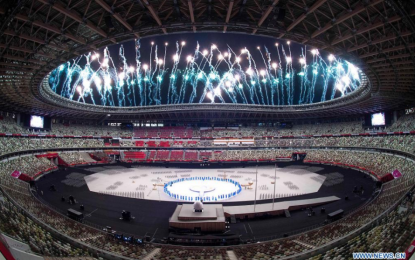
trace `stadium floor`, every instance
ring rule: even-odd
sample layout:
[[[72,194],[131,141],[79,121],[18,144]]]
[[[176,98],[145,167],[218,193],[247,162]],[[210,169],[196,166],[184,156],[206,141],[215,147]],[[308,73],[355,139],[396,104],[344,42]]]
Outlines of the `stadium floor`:
[[[76,174],[90,175],[96,173],[88,169],[95,166],[84,166],[71,168],[54,172],[43,177],[36,181],[37,191],[43,191],[43,196],[39,196],[42,201],[63,214],[70,208],[78,210],[81,203],[85,206],[84,215],[84,222],[90,223],[101,226],[110,226],[119,233],[130,234],[140,237],[147,235],[154,238],[161,239],[168,236],[168,220],[179,202],[157,201],[121,197],[91,192],[86,184],[69,186],[62,182],[71,174]],[[326,182],[332,180],[330,185],[322,185],[318,192],[292,197],[275,199],[276,202],[283,201],[317,198],[327,196],[339,196],[341,200],[315,208],[316,216],[308,217],[306,211],[297,211],[291,212],[291,218],[286,218],[285,216],[267,217],[251,220],[238,220],[236,224],[231,224],[231,233],[240,234],[242,240],[257,239],[265,240],[282,237],[285,233],[289,234],[314,227],[323,223],[328,213],[341,209],[347,213],[355,209],[370,199],[375,187],[375,182],[365,174],[357,171],[339,167],[318,165],[317,174],[326,176]],[[297,163],[280,163],[278,168],[300,167],[304,169],[316,169],[316,165]],[[129,222],[119,220],[122,210],[128,210],[136,218]],[[73,207],[66,202],[60,202],[63,195],[66,199],[72,194],[79,203]],[[224,206],[252,204],[252,202],[232,202],[220,201]],[[353,195],[354,186],[363,186],[365,191],[363,195]],[[130,168],[131,164],[117,164],[104,167],[108,169],[112,167],[119,169]],[[58,191],[53,192],[48,190],[53,183]],[[273,200],[263,200],[256,203],[269,203]],[[320,207],[325,207],[326,214],[320,212]],[[345,196],[350,196],[348,201],[343,200]]]

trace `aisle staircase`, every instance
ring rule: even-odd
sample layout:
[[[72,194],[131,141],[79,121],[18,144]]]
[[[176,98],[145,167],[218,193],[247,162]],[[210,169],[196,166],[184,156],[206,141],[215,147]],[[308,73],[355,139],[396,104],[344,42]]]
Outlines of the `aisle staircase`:
[[[144,260],[150,260],[156,255],[160,252],[161,249],[160,248],[156,248],[153,250],[143,258],[141,259]]]
[[[92,159],[88,153],[84,152],[81,152],[79,153],[83,160],[89,163],[94,163],[97,161],[93,159]]]
[[[236,255],[233,250],[229,250],[228,249],[227,254],[230,260],[238,260],[237,256]]]

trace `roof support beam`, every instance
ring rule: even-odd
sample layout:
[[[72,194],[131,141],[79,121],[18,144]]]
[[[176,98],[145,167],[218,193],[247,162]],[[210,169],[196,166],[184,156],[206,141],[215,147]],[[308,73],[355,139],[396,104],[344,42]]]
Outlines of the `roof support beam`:
[[[17,19],[26,22],[30,22],[34,25],[42,28],[60,35],[62,35],[68,38],[77,43],[85,45],[86,43],[86,41],[80,37],[75,36],[69,33],[63,33],[62,30],[52,25],[48,24],[45,23],[39,20],[30,21],[29,17],[26,16],[21,14],[19,14],[14,17]]]
[[[365,58],[377,55],[381,53],[385,53],[395,51],[402,50],[406,48],[406,46],[404,45],[400,45],[398,46],[379,50],[379,52],[372,52],[366,53],[362,55],[359,56],[359,58]],[[409,46],[407,47],[411,48],[415,48],[415,43],[412,43],[407,45]]]
[[[195,20],[194,16],[194,12],[192,2],[192,0],[188,0],[189,11],[192,24],[193,32],[196,32]]]
[[[229,3],[229,4],[226,17],[225,22],[224,29],[223,27],[223,32],[225,33],[227,29],[227,25],[229,22],[233,7],[234,1],[235,0],[231,0]]]
[[[37,0],[40,2],[44,4],[48,4],[52,3],[52,8],[60,12],[78,22],[78,23],[86,25],[87,27],[96,33],[97,33],[103,37],[108,37],[107,33],[105,32],[101,29],[96,26],[90,21],[81,17],[81,16],[72,10],[69,9],[62,4],[58,1],[57,0],[54,4],[52,1],[44,0]]]
[[[39,69],[40,67],[41,66],[35,65],[28,65],[18,64],[6,62],[0,62],[0,66],[15,67],[22,68],[35,69]]]
[[[386,60],[387,59],[395,59],[406,58],[411,57],[411,54],[410,53],[406,53],[406,54],[397,55],[393,56],[389,56],[375,59],[368,60],[365,62],[369,64],[371,63],[375,63]]]
[[[363,44],[358,45],[347,49],[347,52],[350,52],[367,47],[371,45],[372,45],[395,39],[399,37],[398,35],[392,35],[384,37],[372,41],[370,42],[366,42]],[[401,36],[403,37],[408,36],[413,34],[413,32],[401,32],[400,35]]]
[[[0,48],[8,48],[8,49],[22,52],[27,53],[34,54],[48,58],[55,59],[56,57],[54,55],[42,52],[37,52],[34,50],[28,49],[21,47],[12,46],[8,46],[5,44],[0,44]]]
[[[287,27],[287,31],[290,31],[297,25],[305,19],[307,15],[312,13],[319,7],[324,4],[327,0],[319,0],[313,4],[306,12],[301,15],[295,20]]]
[[[95,0],[98,4],[108,12],[126,28],[130,31],[133,29],[131,25],[127,23],[127,21],[122,18],[118,13],[114,13],[111,7],[103,0]]]
[[[406,61],[396,62],[393,63],[394,66],[401,65],[413,64],[414,63],[410,60]],[[393,64],[387,63],[381,63],[383,64],[378,64],[372,65],[373,68],[382,67],[390,66]]]
[[[145,5],[150,12],[154,20],[156,21],[159,26],[163,26],[161,21],[159,17],[152,6],[149,2],[148,0],[145,0],[143,1]],[[164,34],[167,34],[167,32],[166,28],[161,28]]]
[[[346,33],[345,35],[339,38],[332,41],[331,44],[334,45],[344,41],[353,37],[356,35],[360,35],[361,34],[377,28],[383,26],[384,26],[385,23],[390,23],[402,20],[400,16],[394,16],[392,17],[387,19],[387,21],[380,21],[376,22],[373,24],[362,28],[356,31],[355,33],[351,32]]]
[[[334,19],[334,21],[331,21],[327,23],[324,27],[317,30],[313,33],[312,32],[311,38],[314,38],[328,30],[333,27],[333,26],[338,24],[366,10],[367,6],[361,4],[355,7],[352,11],[348,11],[339,17]],[[373,0],[375,1],[371,1],[371,2],[368,6],[373,6],[378,4],[384,1],[385,0]]]
[[[260,19],[258,23],[257,27],[260,27],[262,24],[267,18],[275,6],[278,4],[279,0],[274,0],[271,6],[270,5]],[[258,29],[254,29],[252,33],[253,34],[255,34],[256,33]]]
[[[28,62],[40,64],[45,65],[47,64],[47,62],[34,59],[27,59],[20,57],[9,55],[3,55],[3,59],[4,58],[11,60],[19,61],[24,62]]]
[[[111,7],[103,0],[95,0],[96,4],[97,3],[104,9],[108,12],[119,22],[129,31],[133,31],[133,27],[123,18],[122,18],[120,14],[116,13],[114,13]],[[134,35],[138,38],[139,38],[139,34],[135,33]],[[114,41],[114,39],[110,39],[113,41]]]
[[[62,51],[69,52],[69,48],[68,48],[64,46],[59,46],[55,44],[46,42],[46,41],[35,37],[23,34],[16,34],[16,32],[10,30],[6,30],[4,33],[4,34],[17,37],[22,39],[34,42],[45,45],[47,45],[47,47],[55,49],[59,51]]]

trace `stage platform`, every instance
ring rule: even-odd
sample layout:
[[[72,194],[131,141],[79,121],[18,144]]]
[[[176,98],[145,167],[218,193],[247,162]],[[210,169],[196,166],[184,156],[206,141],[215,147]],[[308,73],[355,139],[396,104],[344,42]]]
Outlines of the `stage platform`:
[[[310,199],[277,202],[273,204],[274,203],[268,203],[253,205],[229,206],[224,207],[225,216],[229,217],[233,215],[238,218],[254,218],[255,216],[267,214],[272,215],[279,215],[284,213],[284,210],[295,210],[312,207],[340,200],[340,198],[333,196],[328,196],[330,197],[325,197]]]
[[[187,199],[176,199],[169,196],[164,192],[164,184],[181,178],[194,177],[211,177],[231,179],[239,183],[242,189],[240,193],[230,198],[219,198],[220,195],[227,194],[234,192],[234,185],[227,182],[215,182],[215,188],[210,192],[206,192],[205,195],[215,199],[209,201],[214,202],[219,201],[224,202],[230,202],[255,201],[255,187],[257,187],[257,200],[262,200],[271,199],[274,191],[274,181],[276,182],[275,187],[275,198],[285,198],[314,193],[318,192],[325,181],[326,177],[317,173],[324,168],[318,166],[308,167],[303,167],[299,165],[291,166],[276,169],[272,166],[266,166],[258,167],[258,175],[256,176],[256,167],[221,169],[191,169],[151,167],[145,166],[130,168],[112,166],[90,167],[85,171],[89,171],[93,174],[82,176],[87,184],[90,191],[109,195],[141,199],[163,201],[178,201],[183,202],[190,201],[189,197],[194,199],[200,194],[191,190],[196,186],[206,185],[206,182],[201,181],[200,183],[188,182],[182,182],[175,184],[172,188],[171,192],[179,195]],[[81,176],[69,176],[75,178],[77,178]]]
[[[61,202],[60,197],[74,196],[79,203],[85,206],[84,215],[86,221],[103,227],[110,226],[119,233],[132,234],[138,237],[148,235],[157,239],[161,239],[169,236],[169,220],[176,208],[178,203],[193,205],[182,201],[162,200],[158,201],[158,192],[149,187],[141,186],[142,190],[136,191],[145,193],[146,199],[141,199],[134,197],[122,196],[124,186],[135,181],[135,188],[140,188],[140,178],[135,177],[148,172],[141,167],[131,168],[130,164],[75,167],[45,175],[36,181],[37,189],[43,193],[37,197],[45,203],[65,215],[68,209],[74,207],[66,202]],[[291,217],[287,218],[283,215],[272,217],[263,217],[259,220],[249,218],[230,224],[232,234],[241,234],[241,239],[275,238],[281,237],[286,233],[290,233],[323,223],[329,213],[341,209],[347,214],[367,202],[371,196],[375,183],[372,179],[358,171],[332,166],[324,166],[309,164],[280,163],[277,171],[278,183],[283,184],[276,187],[276,194],[282,194],[278,187],[284,186],[283,175],[292,176],[292,183],[300,188],[299,183],[302,176],[306,183],[312,183],[310,176],[322,176],[312,179],[314,183],[325,179],[318,191],[298,196],[290,196],[289,193],[295,193],[286,188],[287,196],[275,199],[276,203],[320,198],[334,196],[342,199],[315,207],[316,215],[310,218],[305,210],[290,211]],[[273,193],[273,186],[268,180],[273,180],[269,177],[274,175],[273,167],[260,166],[258,170],[258,199],[261,193]],[[224,200],[211,204],[222,204],[225,208],[231,206],[254,205],[253,201],[242,201],[244,197],[240,195],[246,192],[247,197],[253,198],[255,193],[253,189],[248,191],[243,189],[241,194],[229,200]],[[240,182],[248,178],[255,179],[255,167],[245,167],[221,169],[225,171],[235,171],[226,175],[238,175],[243,176],[235,179]],[[111,185],[118,186],[112,191],[119,192],[117,196],[96,192],[92,192],[90,184],[99,184],[96,188],[105,188]],[[150,166],[156,172],[172,171],[178,175],[184,175],[189,173],[177,171],[188,171],[189,169],[178,169]],[[136,217],[134,221],[128,222],[119,220],[122,210],[127,210]],[[113,176],[105,182],[105,178],[96,181],[86,176],[95,177],[95,174],[105,172],[105,177]],[[363,186],[365,191],[364,196],[351,193],[355,186]],[[147,178],[153,179],[162,178],[170,181],[173,178],[166,178],[167,174],[154,174]],[[273,199],[257,200],[257,207],[259,211],[261,203],[271,204]],[[216,175],[224,174],[217,168],[209,170]],[[266,182],[268,190],[262,189],[260,182]],[[49,191],[50,185],[55,185],[57,191]],[[321,214],[319,208],[325,207],[327,213]],[[346,196],[350,197],[347,201],[342,198]],[[197,173],[200,169],[190,169]],[[163,194],[160,186],[160,196]],[[91,183],[87,185],[86,180]]]
[[[169,220],[169,224],[170,228],[186,229],[193,230],[197,228],[204,232],[221,232],[225,231],[225,217],[224,210],[222,204],[203,204],[203,212],[194,212],[193,208],[193,204],[184,204],[182,205],[178,205]]]

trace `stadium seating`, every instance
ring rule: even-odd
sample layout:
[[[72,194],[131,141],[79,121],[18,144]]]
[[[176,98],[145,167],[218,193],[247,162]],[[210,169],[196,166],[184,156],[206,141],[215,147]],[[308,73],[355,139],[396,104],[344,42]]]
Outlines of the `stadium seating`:
[[[362,150],[335,149],[339,147],[345,148],[350,147],[390,149],[415,155],[415,136],[407,134],[385,135],[365,135],[301,138],[268,138],[274,135],[287,136],[312,134],[323,135],[336,135],[348,133],[361,133],[362,129],[358,123],[329,124],[296,126],[292,129],[275,130],[268,128],[249,128],[230,130],[203,130],[184,128],[141,129],[134,132],[136,136],[144,132],[146,137],[165,136],[186,138],[190,136],[215,137],[255,137],[255,147],[289,147],[294,149],[248,149],[236,150],[217,147],[212,150],[192,151],[185,147],[213,147],[213,141],[207,139],[191,141],[183,139],[179,141],[165,140],[120,140],[121,147],[163,147],[172,146],[184,149],[178,150],[125,151],[120,154],[123,161],[166,160],[180,161],[187,160],[272,160],[276,158],[290,158],[293,151],[307,151],[306,162],[351,166],[370,171],[381,177],[397,169],[403,173],[402,177],[384,184],[381,193],[372,201],[338,221],[308,232],[273,241],[229,247],[239,259],[276,259],[303,253],[327,244],[349,235],[356,230],[369,224],[367,229],[348,241],[310,259],[349,259],[352,252],[361,251],[375,252],[404,251],[415,236],[413,206],[407,199],[401,200],[415,184],[415,162],[406,158],[386,153]],[[0,199],[0,230],[30,245],[32,250],[46,256],[67,257],[93,257],[90,253],[77,247],[72,241],[81,241],[88,245],[120,255],[135,258],[142,258],[154,250],[155,245],[138,246],[122,243],[100,231],[69,219],[52,210],[40,202],[30,194],[26,183],[11,177],[10,173],[17,169],[32,178],[41,172],[56,168],[55,164],[45,157],[37,158],[34,154],[0,161],[0,186],[7,195]],[[103,139],[80,138],[61,138],[21,136],[2,136],[0,142],[2,156],[14,152],[41,149],[103,147]],[[215,248],[204,249],[159,245],[160,250],[151,258],[155,260],[180,259],[229,259],[225,249]],[[62,125],[53,130],[61,135],[71,133],[78,136],[94,133],[105,134],[123,134],[127,131],[110,131],[105,127],[99,128],[80,126],[75,130],[68,126]],[[386,131],[406,132],[414,130],[415,120],[413,114],[401,118]],[[80,152],[58,152],[58,156],[69,165],[88,163]],[[0,130],[10,133],[16,131],[22,133],[26,132],[9,118],[5,117],[0,123]],[[53,235],[51,227],[70,238],[69,242],[61,240]],[[108,158],[104,152],[89,153],[91,158]],[[312,149],[318,147],[330,147],[334,149]],[[35,222],[32,217],[36,217],[42,224]],[[14,201],[10,201],[7,196],[12,197]],[[380,216],[380,220],[371,223]]]

